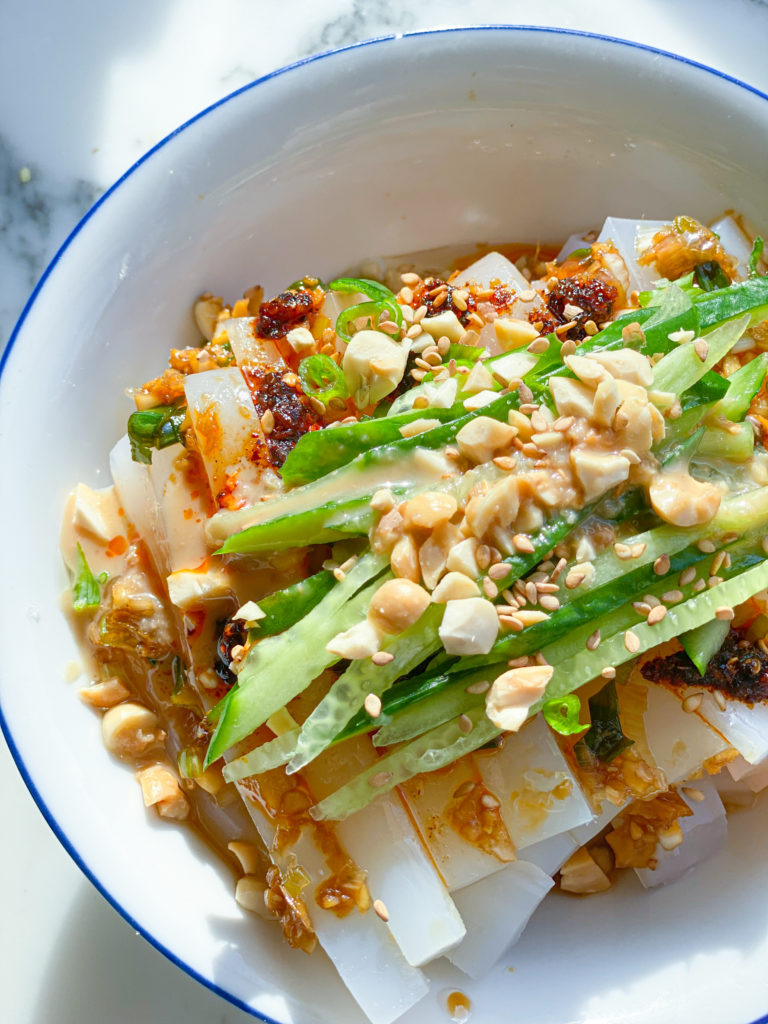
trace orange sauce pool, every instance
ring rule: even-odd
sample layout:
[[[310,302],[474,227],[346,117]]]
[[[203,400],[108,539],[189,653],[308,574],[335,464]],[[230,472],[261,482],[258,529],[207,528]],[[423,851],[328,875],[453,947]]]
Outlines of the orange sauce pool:
[[[451,1021],[458,1022],[463,1022],[468,1020],[471,1012],[471,1001],[467,995],[460,991],[456,990],[451,992],[446,999],[446,1007],[450,1015]]]

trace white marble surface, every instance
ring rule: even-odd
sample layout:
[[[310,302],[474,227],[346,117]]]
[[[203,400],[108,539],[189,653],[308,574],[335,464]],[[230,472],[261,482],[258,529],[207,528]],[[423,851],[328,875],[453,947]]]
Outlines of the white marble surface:
[[[4,53],[0,75],[0,350],[45,264],[93,200],[153,143],[207,104],[277,66],[319,51],[373,36],[449,25],[500,23],[542,24],[597,31],[655,45],[709,64],[768,91],[768,4],[763,0],[643,0],[630,4],[609,0],[528,0],[422,0],[418,6],[398,0],[138,0],[107,4],[100,0],[34,0],[3,7]],[[6,812],[6,838],[0,849],[3,910],[0,922],[0,1020],[13,1024],[216,1024],[251,1020],[196,984],[141,941],[80,875],[37,812],[0,740],[0,797]]]

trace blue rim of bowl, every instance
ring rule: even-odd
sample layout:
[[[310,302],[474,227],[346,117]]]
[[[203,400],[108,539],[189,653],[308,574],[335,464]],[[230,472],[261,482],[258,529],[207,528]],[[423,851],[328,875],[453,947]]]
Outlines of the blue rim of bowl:
[[[499,31],[508,32],[530,32],[586,38],[651,53],[708,73],[768,101],[768,95],[761,90],[735,77],[692,59],[642,43],[592,32],[546,26],[492,24],[471,26],[456,26],[379,36],[306,57],[272,71],[226,95],[193,116],[154,145],[121,175],[98,199],[81,218],[52,258],[23,308],[0,359],[0,376],[26,319],[46,281],[71,243],[90,219],[123,182],[171,140],[218,108],[242,94],[284,74],[335,55],[373,45],[392,43],[398,39],[459,33]],[[50,811],[34,783],[14,740],[0,704],[0,727],[15,763],[34,801],[54,834],[78,867],[104,898],[132,928],[171,962],[211,991],[265,1024],[285,1024],[261,1013],[181,960],[143,927],[103,886],[92,870],[87,866]],[[767,1014],[748,1024],[768,1024]]]

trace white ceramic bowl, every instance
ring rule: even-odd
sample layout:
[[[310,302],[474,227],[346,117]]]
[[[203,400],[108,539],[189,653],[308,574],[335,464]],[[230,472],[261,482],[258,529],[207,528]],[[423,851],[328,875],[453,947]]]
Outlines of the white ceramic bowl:
[[[300,63],[264,78],[202,113],[152,150],[96,204],[52,263],[24,312],[3,362],[0,384],[1,577],[0,689],[6,737],[41,812],[79,865],[116,908],[160,950],[208,986],[260,1017],[295,1024],[358,1024],[363,1018],[320,954],[308,959],[283,947],[274,928],[240,912],[232,899],[232,880],[192,838],[144,813],[132,773],[110,760],[101,744],[99,725],[64,680],[66,663],[77,653],[57,601],[65,581],[57,550],[58,517],[66,491],[77,480],[106,483],[106,452],[123,430],[129,408],[121,390],[163,366],[169,346],[193,341],[189,303],[204,288],[233,297],[258,280],[270,293],[305,272],[328,276],[361,258],[451,243],[562,238],[585,225],[599,225],[605,215],[663,217],[686,211],[705,220],[732,206],[768,227],[768,96],[696,64],[629,43],[581,34],[535,29],[493,28],[445,31],[376,41]],[[746,1024],[768,1009],[764,970],[768,959],[768,831],[759,810],[734,816],[727,851],[670,889],[646,893],[629,876],[610,894],[587,901],[549,897],[516,948],[478,985],[441,963],[432,970],[433,992],[403,1023],[446,1024],[444,990],[454,986],[469,992],[478,1024],[512,1020],[535,1024],[593,1020]]]

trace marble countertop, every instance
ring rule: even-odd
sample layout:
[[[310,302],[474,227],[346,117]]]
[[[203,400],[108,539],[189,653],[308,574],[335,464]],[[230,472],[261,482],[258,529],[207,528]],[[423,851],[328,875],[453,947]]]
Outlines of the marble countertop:
[[[5,51],[0,76],[0,351],[45,265],[91,203],[146,149],[201,108],[269,70],[307,55],[374,36],[452,25],[504,23],[552,25],[620,36],[676,52],[736,76],[767,92],[768,1],[758,0],[638,0],[630,5],[611,0],[527,0],[422,0],[418,6],[396,0],[216,0],[134,0],[128,5],[95,0],[41,1],[6,6],[3,17]],[[3,904],[0,969],[0,1018],[10,1024],[181,1024],[232,1024],[252,1019],[218,999],[164,960],[133,932],[87,883],[53,837],[17,775],[7,750],[0,740],[0,792],[6,810],[7,838],[0,850]]]

